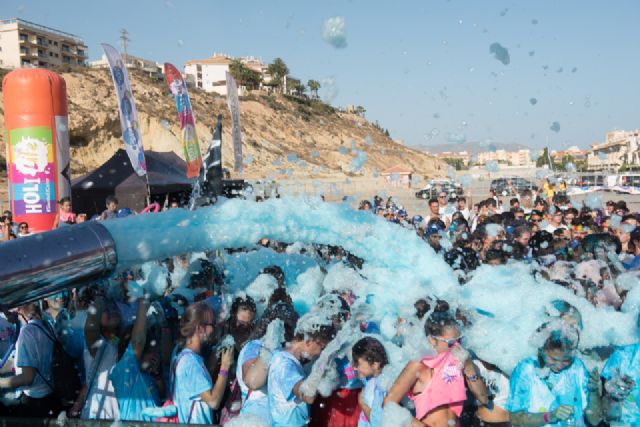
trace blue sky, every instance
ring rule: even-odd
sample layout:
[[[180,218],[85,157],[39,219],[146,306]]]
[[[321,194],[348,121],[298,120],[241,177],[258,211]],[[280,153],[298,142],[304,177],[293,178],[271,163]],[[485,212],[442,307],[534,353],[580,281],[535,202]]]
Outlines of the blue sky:
[[[127,27],[131,38],[130,53],[162,62],[169,61],[180,68],[186,60],[207,57],[216,51],[235,56],[254,55],[268,62],[281,56],[294,76],[306,81],[312,78],[325,84],[320,94],[337,106],[364,105],[370,120],[377,120],[396,138],[404,139],[408,145],[445,143],[449,141],[516,142],[536,148],[548,144],[557,150],[573,145],[584,147],[595,141],[601,141],[608,130],[640,128],[639,102],[640,34],[637,30],[640,2],[636,0],[607,1],[585,0],[495,1],[491,0],[341,1],[244,1],[114,0],[104,1],[62,0],[1,0],[0,17],[18,17],[80,35],[88,43],[90,60],[100,57],[100,41],[118,46],[118,29]],[[323,21],[336,15],[345,19],[347,47],[338,50],[322,39]],[[490,54],[490,45],[497,42],[508,49],[511,63],[505,65]],[[561,125],[558,133],[549,129],[554,121]]]

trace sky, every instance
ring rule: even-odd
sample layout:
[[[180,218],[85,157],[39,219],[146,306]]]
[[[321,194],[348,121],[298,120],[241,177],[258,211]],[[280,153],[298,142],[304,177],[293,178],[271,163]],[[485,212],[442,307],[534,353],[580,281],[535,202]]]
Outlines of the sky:
[[[236,56],[256,56],[267,62],[281,56],[295,78],[321,81],[320,96],[334,106],[363,105],[368,119],[388,129],[393,137],[413,146],[476,141],[482,146],[494,143],[518,143],[534,148],[566,149],[573,144],[586,149],[591,143],[603,141],[607,131],[640,129],[640,87],[638,83],[640,34],[636,20],[640,13],[640,0],[549,0],[424,0],[398,1],[359,0],[343,1],[271,0],[267,1],[169,0],[90,1],[82,0],[1,0],[0,18],[17,17],[82,36],[88,46],[90,61],[101,57],[101,41],[119,47],[119,29],[128,29],[131,40],[128,50],[131,54],[182,67],[187,60],[208,58],[215,52]],[[344,40],[323,38],[324,23],[335,16],[344,19]],[[495,42],[508,51],[509,62],[499,60],[490,51]]]

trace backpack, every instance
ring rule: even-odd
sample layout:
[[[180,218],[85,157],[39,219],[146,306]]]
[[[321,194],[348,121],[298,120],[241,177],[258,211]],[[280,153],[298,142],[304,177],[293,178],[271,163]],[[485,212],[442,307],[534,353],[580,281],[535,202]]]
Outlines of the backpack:
[[[82,387],[80,371],[76,362],[66,351],[60,341],[56,338],[55,334],[48,325],[45,328],[36,323],[30,323],[40,329],[53,343],[53,348],[51,364],[51,370],[53,379],[53,383],[49,382],[36,367],[36,372],[41,376],[60,401],[63,408],[68,408],[72,406],[76,400]]]

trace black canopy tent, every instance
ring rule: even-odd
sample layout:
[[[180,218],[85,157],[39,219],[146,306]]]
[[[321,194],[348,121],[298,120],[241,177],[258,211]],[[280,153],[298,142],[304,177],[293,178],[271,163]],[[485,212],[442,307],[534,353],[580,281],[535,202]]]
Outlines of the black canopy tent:
[[[105,198],[109,195],[114,195],[118,198],[120,207],[127,207],[137,211],[145,208],[147,193],[147,180],[144,176],[140,177],[134,171],[125,150],[120,148],[111,158],[97,169],[82,177],[74,179],[72,183],[72,205],[75,213],[85,213],[90,217],[105,210]],[[149,186],[152,200],[163,200],[167,195],[178,198],[181,193],[187,193],[191,191],[193,180],[186,177],[186,163],[173,152],[163,152],[145,151]]]

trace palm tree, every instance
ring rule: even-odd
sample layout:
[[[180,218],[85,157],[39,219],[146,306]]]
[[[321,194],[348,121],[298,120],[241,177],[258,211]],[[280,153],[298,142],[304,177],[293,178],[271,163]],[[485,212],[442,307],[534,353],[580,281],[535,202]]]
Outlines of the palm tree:
[[[315,98],[318,98],[318,91],[321,87],[320,83],[317,81],[312,79],[307,82],[307,85],[310,91],[311,91]]]
[[[275,58],[272,64],[269,64],[267,71],[271,76],[273,82],[277,84],[277,87],[284,88],[284,78],[289,74],[289,69],[281,58]]]
[[[361,115],[363,118],[366,112],[366,109],[362,106],[358,105],[355,109],[355,113],[358,115]]]

